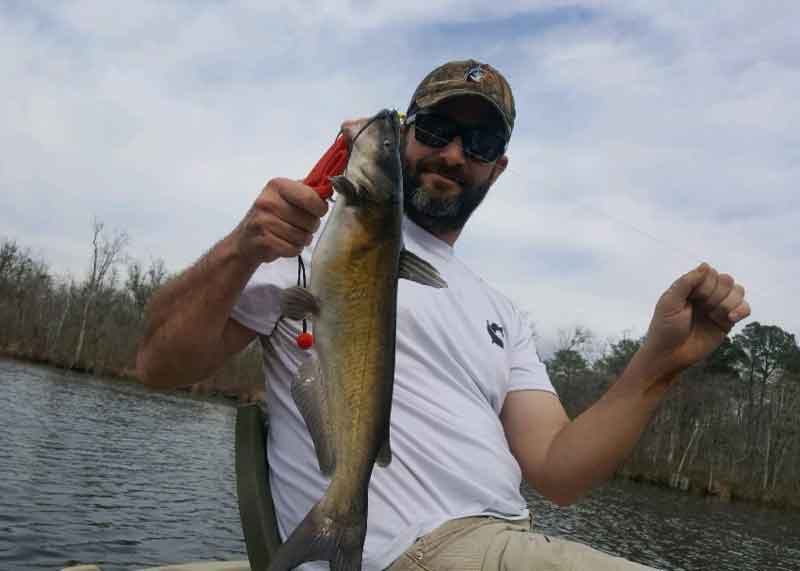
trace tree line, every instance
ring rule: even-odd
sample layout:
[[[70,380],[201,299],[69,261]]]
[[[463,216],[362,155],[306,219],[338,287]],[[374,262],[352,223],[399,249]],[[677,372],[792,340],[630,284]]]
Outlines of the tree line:
[[[126,254],[129,238],[125,232],[107,230],[101,222],[95,221],[92,226],[86,275],[82,279],[56,276],[44,261],[33,255],[30,250],[9,239],[0,241],[0,354],[82,372],[133,378],[137,346],[143,332],[145,309],[152,294],[171,277],[162,260],[156,259],[144,264]],[[218,393],[246,400],[258,399],[263,393],[259,349],[252,345],[211,378],[190,388],[195,393]]]
[[[627,477],[728,497],[756,499],[777,504],[800,506],[800,349],[794,336],[777,326],[751,322],[702,362],[685,372],[653,419],[640,442],[619,473]],[[145,308],[154,291],[172,277],[160,259],[144,264],[126,255],[129,238],[124,232],[108,232],[101,222],[94,221],[89,242],[87,272],[82,279],[55,276],[46,263],[12,240],[0,241],[0,354],[97,374],[134,377],[136,348],[143,331]],[[599,352],[592,332],[579,328],[562,334],[555,353],[544,361],[567,412],[574,417],[598,399],[619,376],[644,339],[625,338],[605,345]],[[246,400],[263,398],[260,350],[256,342],[211,378],[193,387],[192,391],[220,393]]]

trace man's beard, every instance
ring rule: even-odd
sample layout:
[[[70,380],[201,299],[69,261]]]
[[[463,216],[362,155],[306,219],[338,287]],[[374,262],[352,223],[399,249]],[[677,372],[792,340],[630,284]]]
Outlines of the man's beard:
[[[485,197],[491,185],[491,175],[483,182],[470,182],[461,168],[450,168],[437,156],[428,157],[419,161],[416,166],[416,172],[413,172],[404,156],[403,161],[403,181],[404,207],[406,215],[418,225],[433,233],[460,230]],[[421,186],[420,175],[426,173],[434,173],[460,181],[461,192],[456,195],[440,198],[433,196]]]

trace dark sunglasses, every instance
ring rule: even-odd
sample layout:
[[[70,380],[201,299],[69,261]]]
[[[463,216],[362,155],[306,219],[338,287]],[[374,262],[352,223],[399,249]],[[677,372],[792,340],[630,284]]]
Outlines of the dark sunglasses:
[[[479,127],[474,127],[462,125],[447,117],[434,113],[422,113],[418,112],[409,115],[405,120],[406,125],[415,124],[415,139],[424,145],[436,148],[442,148],[452,141],[456,136],[460,137],[464,153],[471,158],[484,162],[493,162],[502,156],[506,149],[507,141],[506,137],[495,128],[483,126]]]

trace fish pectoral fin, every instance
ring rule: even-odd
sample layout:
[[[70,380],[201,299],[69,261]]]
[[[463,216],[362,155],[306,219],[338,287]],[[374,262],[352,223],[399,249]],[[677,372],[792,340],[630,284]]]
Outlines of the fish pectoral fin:
[[[293,286],[282,290],[280,294],[280,305],[282,314],[291,319],[300,320],[319,313],[319,304],[317,299],[308,289],[297,286]]]
[[[410,251],[403,249],[400,254],[399,273],[399,278],[413,281],[420,284],[430,286],[436,288],[446,288],[447,284],[433,265]]]
[[[392,454],[390,444],[390,440],[388,436],[387,437],[382,444],[379,450],[376,461],[379,466],[383,467],[387,467],[391,462],[392,458]]]
[[[358,188],[350,179],[343,175],[336,176],[330,177],[331,184],[335,191],[341,194],[350,200],[354,200],[357,199],[360,193]]]
[[[331,477],[335,467],[335,457],[334,432],[330,413],[328,396],[319,359],[313,353],[306,361],[301,364],[291,388],[293,398],[303,418],[310,433],[317,455],[319,466],[323,475]]]

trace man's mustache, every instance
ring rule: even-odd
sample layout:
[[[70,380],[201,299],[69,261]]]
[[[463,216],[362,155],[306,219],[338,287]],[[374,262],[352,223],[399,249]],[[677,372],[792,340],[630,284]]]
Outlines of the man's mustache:
[[[417,176],[427,173],[436,174],[453,180],[463,186],[467,183],[467,177],[462,167],[453,167],[449,166],[440,159],[433,157],[420,160],[417,171]]]

